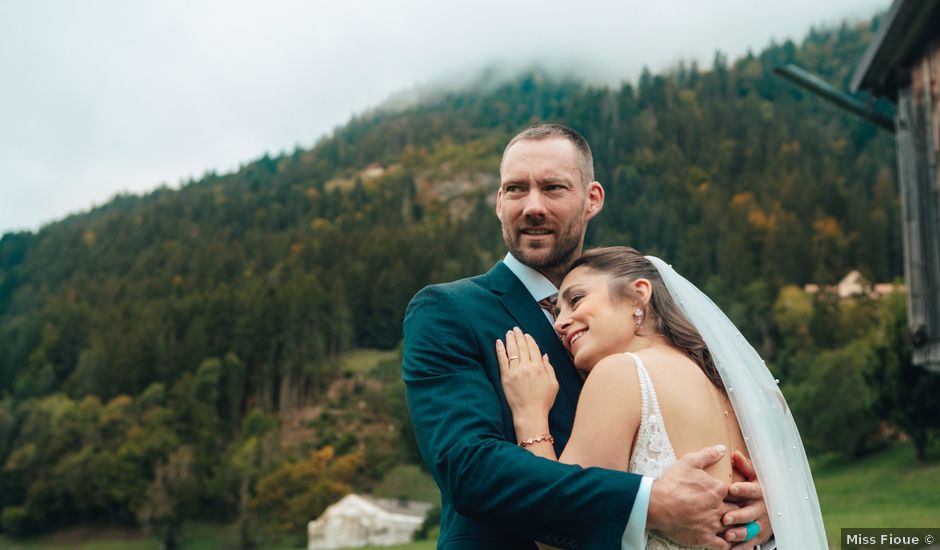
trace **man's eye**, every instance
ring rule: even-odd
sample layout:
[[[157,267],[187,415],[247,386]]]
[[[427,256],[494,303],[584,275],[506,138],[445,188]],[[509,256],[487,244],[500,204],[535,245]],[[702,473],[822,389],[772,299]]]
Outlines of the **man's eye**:
[[[504,192],[507,193],[512,193],[521,192],[523,189],[523,187],[519,185],[508,185],[504,187]]]

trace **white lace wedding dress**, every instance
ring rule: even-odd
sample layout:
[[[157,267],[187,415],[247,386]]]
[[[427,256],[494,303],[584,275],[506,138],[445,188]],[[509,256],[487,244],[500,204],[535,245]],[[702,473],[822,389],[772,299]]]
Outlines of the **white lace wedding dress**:
[[[635,363],[641,394],[641,418],[635,443],[629,463],[629,471],[657,479],[678,459],[668,437],[655,390],[646,368],[638,356],[629,352],[625,352]],[[650,550],[683,550],[689,548],[675,543],[654,531],[647,530],[645,549]]]

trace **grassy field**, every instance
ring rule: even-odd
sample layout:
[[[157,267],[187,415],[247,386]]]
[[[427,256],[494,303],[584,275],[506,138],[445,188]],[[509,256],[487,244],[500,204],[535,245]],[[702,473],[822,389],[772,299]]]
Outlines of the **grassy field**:
[[[368,550],[433,550],[436,546],[436,541],[423,541],[390,547],[364,547]]]
[[[79,527],[61,531],[56,533],[28,540],[13,540],[0,536],[0,550],[64,550],[68,549],[89,550],[159,550],[159,543],[153,538],[145,536],[136,530],[112,529],[96,529],[88,527]],[[201,523],[192,523],[186,525],[181,538],[181,546],[185,549],[219,549],[236,547],[237,537],[234,530],[230,527]]]
[[[156,540],[131,530],[76,528],[25,541],[14,541],[0,535],[0,550],[159,550],[159,544]],[[180,550],[224,550],[237,548],[237,537],[233,527],[199,523],[186,525],[180,541]],[[437,541],[422,541],[390,547],[367,547],[366,550],[434,550]],[[265,547],[269,550],[302,550],[286,547]]]
[[[927,465],[920,465],[915,461],[912,446],[907,443],[900,443],[862,460],[850,461],[835,457],[824,457],[813,461],[813,470],[831,547],[839,548],[840,528],[849,527],[940,527],[940,443],[932,447]],[[156,550],[159,546],[155,540],[131,530],[77,528],[25,541],[13,541],[0,535],[0,550]],[[235,532],[232,527],[198,523],[186,524],[181,540],[182,550],[224,549],[237,547]],[[392,547],[384,550],[434,550],[435,541],[425,541]]]
[[[928,455],[928,463],[923,465],[916,462],[911,444],[896,444],[886,450],[860,460],[850,462],[836,458],[821,459],[813,462],[813,473],[826,525],[828,539],[832,548],[839,548],[840,528],[857,527],[940,527],[940,445],[934,445]]]
[[[397,350],[383,350],[364,348],[352,350],[343,354],[340,360],[343,371],[354,372],[367,372],[371,370],[380,362],[390,360],[397,360],[398,354]]]

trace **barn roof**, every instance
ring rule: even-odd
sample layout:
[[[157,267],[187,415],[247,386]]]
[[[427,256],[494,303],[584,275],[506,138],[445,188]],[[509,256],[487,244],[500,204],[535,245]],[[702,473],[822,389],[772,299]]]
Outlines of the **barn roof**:
[[[424,518],[432,507],[430,503],[416,501],[401,498],[397,499],[380,498],[369,495],[357,495],[377,506],[383,510],[390,513]]]
[[[933,0],[895,0],[881,22],[873,40],[864,54],[852,78],[851,87],[852,91],[867,90],[876,95],[883,96],[896,100],[898,88],[906,86],[910,79],[910,64],[921,56],[928,42],[940,36],[940,2]]]

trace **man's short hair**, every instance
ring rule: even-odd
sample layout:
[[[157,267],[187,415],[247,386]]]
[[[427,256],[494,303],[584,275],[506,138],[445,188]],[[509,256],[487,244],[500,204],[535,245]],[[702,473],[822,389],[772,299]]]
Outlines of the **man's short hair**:
[[[526,129],[514,136],[503,150],[503,159],[506,153],[515,143],[525,140],[541,140],[551,138],[561,138],[570,141],[575,147],[578,154],[578,159],[582,180],[582,185],[586,185],[594,180],[593,156],[588,141],[578,132],[561,124],[540,124]]]

